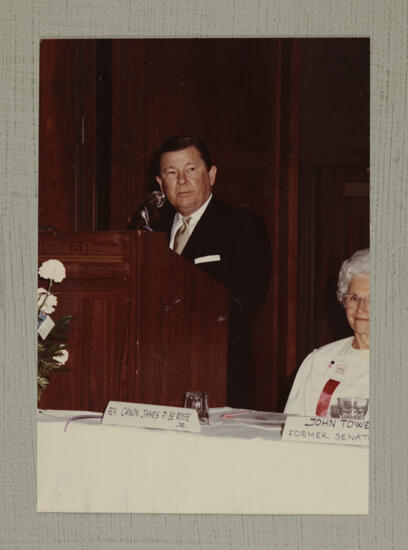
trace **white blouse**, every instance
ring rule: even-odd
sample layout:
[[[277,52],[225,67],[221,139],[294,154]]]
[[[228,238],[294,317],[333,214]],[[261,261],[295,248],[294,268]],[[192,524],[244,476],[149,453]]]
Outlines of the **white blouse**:
[[[305,358],[300,367],[290,392],[285,408],[284,413],[296,414],[304,416],[315,415],[317,403],[327,381],[333,379],[340,382],[332,394],[327,415],[337,416],[337,397],[369,397],[369,350],[352,348],[353,337],[348,337],[316,349]]]

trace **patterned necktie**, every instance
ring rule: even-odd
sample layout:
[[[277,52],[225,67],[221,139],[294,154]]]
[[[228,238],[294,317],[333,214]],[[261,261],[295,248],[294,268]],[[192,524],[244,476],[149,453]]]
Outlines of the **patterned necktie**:
[[[191,216],[187,217],[182,217],[183,223],[177,231],[175,235],[174,242],[173,251],[177,253],[177,254],[181,254],[187,242],[190,235],[188,228],[188,225],[191,219]]]

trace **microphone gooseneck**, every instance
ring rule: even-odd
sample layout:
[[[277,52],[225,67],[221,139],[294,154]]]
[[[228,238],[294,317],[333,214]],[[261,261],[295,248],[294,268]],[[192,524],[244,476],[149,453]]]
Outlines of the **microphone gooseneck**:
[[[164,193],[161,191],[153,191],[147,198],[139,209],[136,215],[135,220],[136,229],[142,230],[153,231],[153,230],[150,226],[150,221],[155,210],[162,207],[164,204],[166,199]]]

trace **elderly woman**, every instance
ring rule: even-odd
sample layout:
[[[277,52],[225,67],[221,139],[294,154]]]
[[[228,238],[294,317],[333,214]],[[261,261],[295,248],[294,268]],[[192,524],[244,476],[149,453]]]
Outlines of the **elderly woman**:
[[[315,350],[307,356],[300,367],[290,393],[285,409],[285,413],[303,415],[338,416],[337,397],[369,397],[369,327],[370,305],[369,282],[369,248],[355,252],[352,257],[344,262],[340,270],[338,281],[337,297],[344,307],[347,320],[354,333],[353,336],[334,342]]]

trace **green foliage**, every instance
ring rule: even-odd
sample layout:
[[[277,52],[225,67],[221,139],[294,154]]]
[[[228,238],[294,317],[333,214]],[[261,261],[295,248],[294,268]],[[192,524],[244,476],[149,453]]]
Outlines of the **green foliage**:
[[[39,402],[44,391],[49,384],[49,379],[55,372],[68,370],[64,365],[58,362],[55,358],[62,355],[62,351],[68,349],[67,343],[68,337],[67,333],[69,328],[69,323],[73,316],[65,316],[57,321],[45,340],[38,336],[38,352],[37,397]]]

